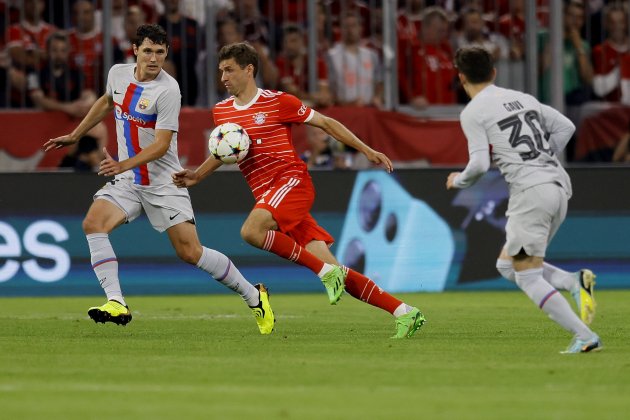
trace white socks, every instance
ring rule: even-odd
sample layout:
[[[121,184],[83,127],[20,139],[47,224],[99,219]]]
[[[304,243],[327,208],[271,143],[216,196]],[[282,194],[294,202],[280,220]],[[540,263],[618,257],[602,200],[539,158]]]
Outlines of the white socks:
[[[564,290],[572,292],[579,289],[579,280],[575,273],[570,273],[545,262],[543,264],[543,278],[555,288],[560,290]]]
[[[318,274],[317,272],[317,275],[320,279],[324,277],[328,272],[334,268],[333,265],[326,263],[324,263],[322,268]]]
[[[393,314],[394,317],[398,317],[402,315],[404,315],[410,312],[410,311],[414,308],[404,303],[401,303],[395,310]]]
[[[538,268],[515,272],[515,277],[517,285],[526,293],[528,297],[554,321],[583,340],[589,340],[595,335],[579,318],[573,311],[566,299],[543,278],[543,268]]]
[[[221,253],[211,249],[204,247],[200,260],[196,263],[197,267],[207,272],[218,281],[239,294],[247,304],[248,306],[253,307],[259,304],[259,291],[243,277],[239,270],[236,268],[228,257]]]
[[[106,294],[108,300],[115,300],[119,302],[123,305],[126,305],[124,298],[123,298],[118,275],[118,262],[108,237],[107,233],[96,233],[86,235],[91,256],[92,267],[102,287]]]
[[[543,278],[556,289],[574,292],[579,289],[578,277],[577,277],[576,273],[570,273],[550,264],[543,262]],[[515,281],[514,268],[511,260],[503,259],[497,259],[496,267],[499,273],[505,278],[511,281]]]
[[[115,300],[126,306],[121,289],[118,274],[118,261],[109,240],[108,234],[102,233],[86,234],[91,256],[92,267],[106,295],[108,300]],[[249,306],[256,306],[259,302],[259,292],[253,285],[248,282],[226,256],[216,251],[204,247],[202,255],[196,266],[212,275],[218,281],[239,294]]]
[[[515,280],[513,264],[511,260],[503,259],[497,259],[496,263],[496,267],[499,273],[506,279],[514,282]]]

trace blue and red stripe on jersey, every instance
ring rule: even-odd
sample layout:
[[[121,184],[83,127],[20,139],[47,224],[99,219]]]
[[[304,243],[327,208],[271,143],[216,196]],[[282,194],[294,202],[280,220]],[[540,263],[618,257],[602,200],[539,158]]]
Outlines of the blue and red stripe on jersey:
[[[129,158],[135,156],[141,152],[138,127],[147,128],[155,128],[155,124],[157,119],[157,113],[151,114],[144,114],[140,113],[135,110],[144,88],[133,83],[130,83],[126,91],[122,104],[117,104],[121,109],[121,116],[116,115],[117,119],[122,120],[123,124],[123,131]],[[134,176],[134,183],[142,185],[150,185],[148,167],[146,163],[132,169]],[[124,117],[125,113],[128,117]]]

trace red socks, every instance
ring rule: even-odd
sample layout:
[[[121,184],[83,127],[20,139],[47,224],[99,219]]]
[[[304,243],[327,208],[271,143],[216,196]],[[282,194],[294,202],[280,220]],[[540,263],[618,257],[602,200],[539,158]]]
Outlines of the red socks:
[[[345,283],[345,290],[352,296],[357,299],[384,310],[393,314],[396,309],[403,303],[377,286],[374,282],[365,276],[353,270],[349,269]],[[324,266],[323,262],[298,244],[291,238],[285,234],[278,231],[268,231],[263,245],[263,249],[271,252],[281,257],[297,263],[308,268],[317,275]]]
[[[297,263],[308,268],[317,275],[323,267],[324,263],[312,254],[298,244],[291,238],[282,232],[271,230],[267,232],[262,249],[269,251],[281,257]]]
[[[345,290],[352,296],[364,302],[382,309],[393,314],[394,312],[403,302],[397,299],[383,290],[367,277],[353,270],[349,269],[345,284]]]

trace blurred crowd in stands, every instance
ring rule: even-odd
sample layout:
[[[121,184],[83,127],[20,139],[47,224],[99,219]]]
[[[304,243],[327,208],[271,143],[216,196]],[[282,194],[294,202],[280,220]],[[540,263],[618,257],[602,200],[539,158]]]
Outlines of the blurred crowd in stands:
[[[318,0],[316,4],[317,52],[317,85],[309,87],[307,43],[307,0],[208,0],[213,6],[215,21],[206,21],[206,0],[111,0],[111,39],[103,40],[103,0],[0,0],[0,108],[37,108],[62,111],[77,118],[84,116],[95,99],[104,92],[103,50],[105,42],[112,45],[114,63],[134,61],[132,45],[136,27],[143,23],[159,23],[169,32],[171,45],[166,70],[180,82],[183,105],[209,107],[211,99],[219,100],[226,97],[218,71],[207,69],[206,29],[212,23],[217,47],[246,39],[260,54],[259,86],[291,92],[313,107],[340,105],[383,107],[384,57],[383,0]],[[525,0],[398,0],[396,20],[398,103],[421,111],[433,105],[465,104],[467,99],[457,80],[453,60],[454,51],[461,46],[479,45],[492,51],[499,69],[497,85],[523,90],[525,67]],[[564,4],[564,98],[567,106],[579,106],[592,100],[630,105],[630,43],[628,35],[628,1],[566,0]],[[547,103],[550,99],[549,0],[526,0],[536,2],[538,71],[538,98]],[[312,165],[345,166],[346,158],[332,157],[331,147],[320,138],[315,149],[330,152],[329,160],[306,156]],[[616,150],[611,157],[620,161],[630,160],[627,150]],[[215,77],[216,95],[208,95],[208,79]],[[98,144],[103,135],[97,126],[92,134]]]

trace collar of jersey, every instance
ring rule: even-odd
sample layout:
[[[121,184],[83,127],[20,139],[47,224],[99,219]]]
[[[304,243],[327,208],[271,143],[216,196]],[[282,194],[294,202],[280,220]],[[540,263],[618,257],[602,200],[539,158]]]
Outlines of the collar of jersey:
[[[234,100],[233,105],[235,109],[240,110],[245,110],[247,109],[255,103],[260,96],[262,90],[258,87],[257,93],[247,104],[243,105],[237,105],[236,101],[236,97]]]

